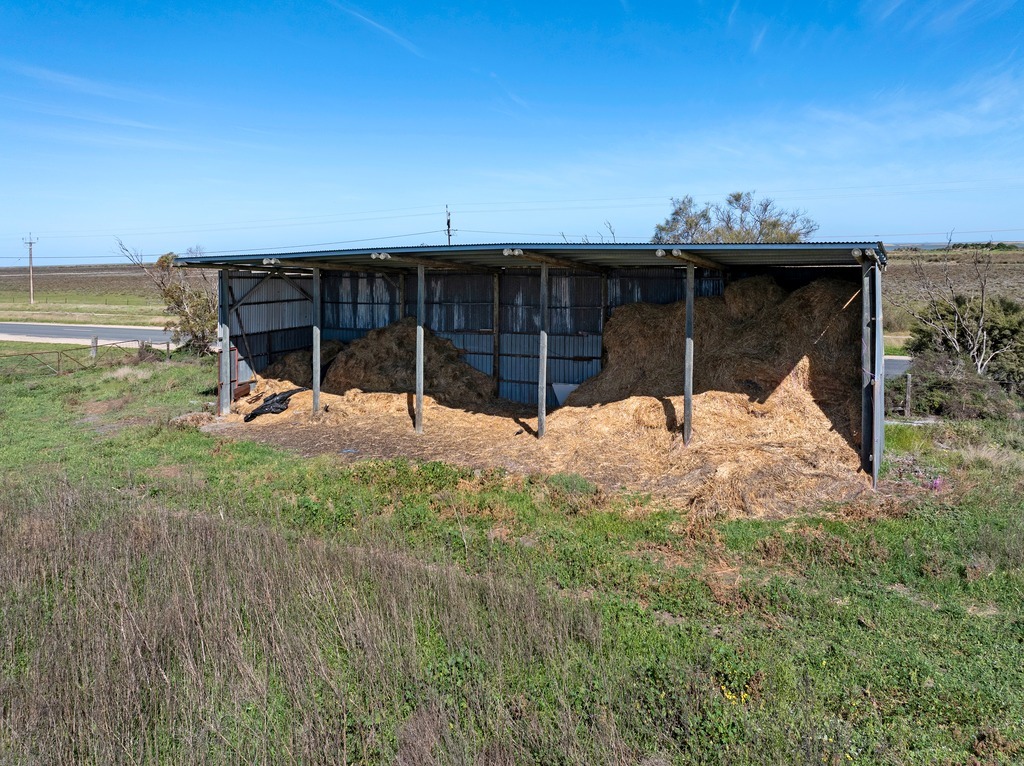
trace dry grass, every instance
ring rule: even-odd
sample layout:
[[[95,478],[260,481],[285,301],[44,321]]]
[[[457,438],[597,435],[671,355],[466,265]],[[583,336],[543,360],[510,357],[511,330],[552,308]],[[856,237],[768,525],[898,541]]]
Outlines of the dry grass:
[[[18,763],[470,763],[478,752],[477,763],[523,763],[549,752],[579,764],[627,757],[612,720],[585,720],[560,693],[560,677],[585,656],[594,658],[593,675],[615,671],[601,665],[599,618],[586,607],[492,575],[469,575],[454,567],[426,564],[374,545],[346,547],[311,538],[291,540],[279,531],[224,522],[215,516],[176,515],[138,500],[91,495],[62,482],[34,492],[5,483],[0,518],[0,608],[4,617],[0,645],[0,761]],[[526,673],[545,688],[546,705],[514,693]]]

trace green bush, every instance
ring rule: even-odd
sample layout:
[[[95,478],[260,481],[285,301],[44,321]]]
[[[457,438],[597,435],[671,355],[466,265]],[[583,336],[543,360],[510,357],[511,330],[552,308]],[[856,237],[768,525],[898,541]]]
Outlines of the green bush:
[[[909,370],[912,380],[911,415],[935,415],[957,419],[998,418],[1011,418],[1023,411],[1020,397],[1003,389],[993,377],[979,375],[967,361],[940,352],[926,351],[915,356]],[[886,407],[889,412],[903,412],[906,392],[906,378],[895,378],[886,384]]]

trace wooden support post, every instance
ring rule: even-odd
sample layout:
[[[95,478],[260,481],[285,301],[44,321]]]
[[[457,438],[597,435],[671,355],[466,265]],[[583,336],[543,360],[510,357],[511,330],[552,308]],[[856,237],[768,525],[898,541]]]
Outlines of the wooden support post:
[[[91,337],[90,358],[94,360],[98,357],[98,336],[94,335]]]
[[[548,267],[547,263],[542,263],[540,277],[540,323],[539,346],[538,385],[538,420],[537,435],[539,439],[545,435],[546,427],[547,372],[549,315],[548,306],[549,297],[548,274]]]
[[[492,323],[494,332],[492,350],[492,375],[495,387],[495,394],[498,395],[500,382],[500,276],[497,272],[492,279],[492,293],[493,297],[492,310]]]
[[[685,445],[690,443],[692,432],[692,414],[694,343],[694,303],[695,297],[694,274],[694,264],[688,263],[686,273],[685,335],[684,385],[683,439]]]
[[[312,277],[312,390],[313,394],[312,413],[314,417],[318,416],[320,409],[321,377],[321,337],[322,313],[321,270],[314,267]]]
[[[425,268],[422,264],[417,269],[417,317],[416,350],[415,433],[422,434],[423,428],[424,363],[424,334],[425,312]]]
[[[911,399],[912,375],[908,372],[906,376],[905,403],[904,410],[904,416],[910,418],[912,410]]]
[[[218,414],[222,416],[229,414],[232,396],[229,317],[228,294],[228,272],[221,269],[218,273],[218,331],[220,343],[219,354],[219,381]]]

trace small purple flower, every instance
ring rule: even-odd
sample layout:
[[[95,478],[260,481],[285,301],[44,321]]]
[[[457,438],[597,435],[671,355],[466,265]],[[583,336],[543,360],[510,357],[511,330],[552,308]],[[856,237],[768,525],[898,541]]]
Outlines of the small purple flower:
[[[930,489],[937,492],[942,490],[944,485],[944,481],[940,476],[931,480],[929,484]]]

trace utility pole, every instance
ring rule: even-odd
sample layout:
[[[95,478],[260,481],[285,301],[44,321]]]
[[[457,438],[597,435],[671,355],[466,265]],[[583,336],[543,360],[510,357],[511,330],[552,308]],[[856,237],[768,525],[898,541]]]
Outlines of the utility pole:
[[[451,244],[452,229],[451,226],[451,216],[447,203],[446,205],[446,220],[447,224],[446,228],[447,234],[447,242],[450,247]]]
[[[23,240],[27,246],[29,251],[29,282],[30,304],[34,304],[34,285],[33,262],[33,245],[39,241],[37,239],[33,240],[30,232],[29,238],[27,240]]]

